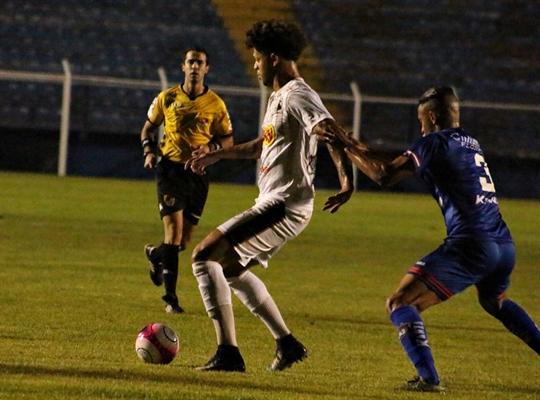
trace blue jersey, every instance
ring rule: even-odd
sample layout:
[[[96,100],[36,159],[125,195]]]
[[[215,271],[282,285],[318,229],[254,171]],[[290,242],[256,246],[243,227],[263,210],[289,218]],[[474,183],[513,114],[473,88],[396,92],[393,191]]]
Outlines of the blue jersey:
[[[500,214],[494,185],[483,153],[477,140],[472,137],[460,128],[454,128],[431,133],[415,141],[405,153],[415,163],[416,171],[427,184],[432,195],[438,202],[444,217],[448,239],[463,238],[487,239],[502,242],[512,241],[510,233]]]

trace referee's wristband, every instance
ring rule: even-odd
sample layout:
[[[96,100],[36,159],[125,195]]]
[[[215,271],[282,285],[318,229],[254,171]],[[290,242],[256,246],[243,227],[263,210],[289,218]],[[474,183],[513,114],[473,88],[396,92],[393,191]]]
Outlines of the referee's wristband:
[[[143,149],[148,146],[150,147],[154,147],[154,143],[155,144],[153,140],[147,138],[141,141],[141,145]]]
[[[222,148],[221,144],[217,142],[209,142],[208,145],[210,151],[214,151]]]

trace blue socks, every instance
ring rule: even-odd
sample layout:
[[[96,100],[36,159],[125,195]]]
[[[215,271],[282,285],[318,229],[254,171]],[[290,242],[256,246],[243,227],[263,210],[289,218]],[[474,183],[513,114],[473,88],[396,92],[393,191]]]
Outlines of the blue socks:
[[[511,300],[505,299],[502,304],[501,308],[493,316],[497,319],[502,322],[507,329],[522,340],[538,354],[540,355],[540,331],[528,314],[518,305]]]
[[[391,321],[398,330],[400,341],[410,359],[414,365],[420,377],[430,384],[437,385],[440,381],[438,374],[435,368],[433,357],[430,348],[428,344],[426,332],[423,321],[418,312],[413,306],[404,306],[396,309],[390,314]]]
[[[405,306],[395,309],[390,315],[391,321],[398,330],[400,341],[410,359],[416,368],[418,375],[428,383],[435,385],[439,384],[440,379],[435,368],[433,357],[428,342],[424,323],[417,310],[411,306]],[[510,300],[506,299],[503,303],[501,309],[494,314],[495,318],[502,322],[507,329],[522,340],[538,354],[540,355],[540,330],[526,312],[518,305]]]

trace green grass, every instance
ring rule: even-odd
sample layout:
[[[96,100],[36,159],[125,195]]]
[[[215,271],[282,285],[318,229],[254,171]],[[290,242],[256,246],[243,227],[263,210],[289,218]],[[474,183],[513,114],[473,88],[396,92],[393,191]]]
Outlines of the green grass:
[[[239,343],[247,365],[246,374],[206,373],[195,372],[192,367],[206,362],[215,350],[215,333],[205,313],[189,263],[189,251],[180,254],[180,295],[187,314],[178,316],[166,315],[160,289],[151,285],[142,246],[148,242],[159,243],[163,233],[155,202],[153,181],[109,180],[0,172],[0,398],[69,399],[353,399],[415,399],[421,396],[394,392],[394,388],[415,374],[398,341],[396,333],[384,311],[384,302],[411,264],[441,243],[444,236],[443,219],[434,201],[427,196],[360,192],[334,216],[320,211],[329,192],[319,191],[315,213],[308,229],[272,259],[269,270],[253,269],[267,284],[293,333],[310,349],[309,359],[280,374],[265,371],[273,356],[274,342],[265,327],[234,298]],[[540,372],[538,356],[479,308],[472,288],[464,293],[423,313],[436,362],[452,399],[540,399]],[[518,260],[509,295],[540,322],[539,232],[540,220],[539,202],[500,199],[502,212],[516,239]],[[133,346],[137,332],[152,321],[169,324],[180,336],[181,350],[175,362],[166,366],[147,365],[138,360]],[[207,208],[193,241],[199,240],[221,222],[252,205],[258,191],[252,186],[212,185]]]

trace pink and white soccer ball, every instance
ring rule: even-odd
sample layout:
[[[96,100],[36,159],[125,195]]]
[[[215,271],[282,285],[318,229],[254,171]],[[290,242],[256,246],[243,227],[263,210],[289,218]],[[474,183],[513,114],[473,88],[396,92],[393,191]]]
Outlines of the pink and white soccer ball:
[[[143,328],[137,336],[135,346],[138,357],[145,363],[158,364],[169,364],[177,355],[179,348],[179,342],[177,334],[169,327],[160,323],[153,323]]]

